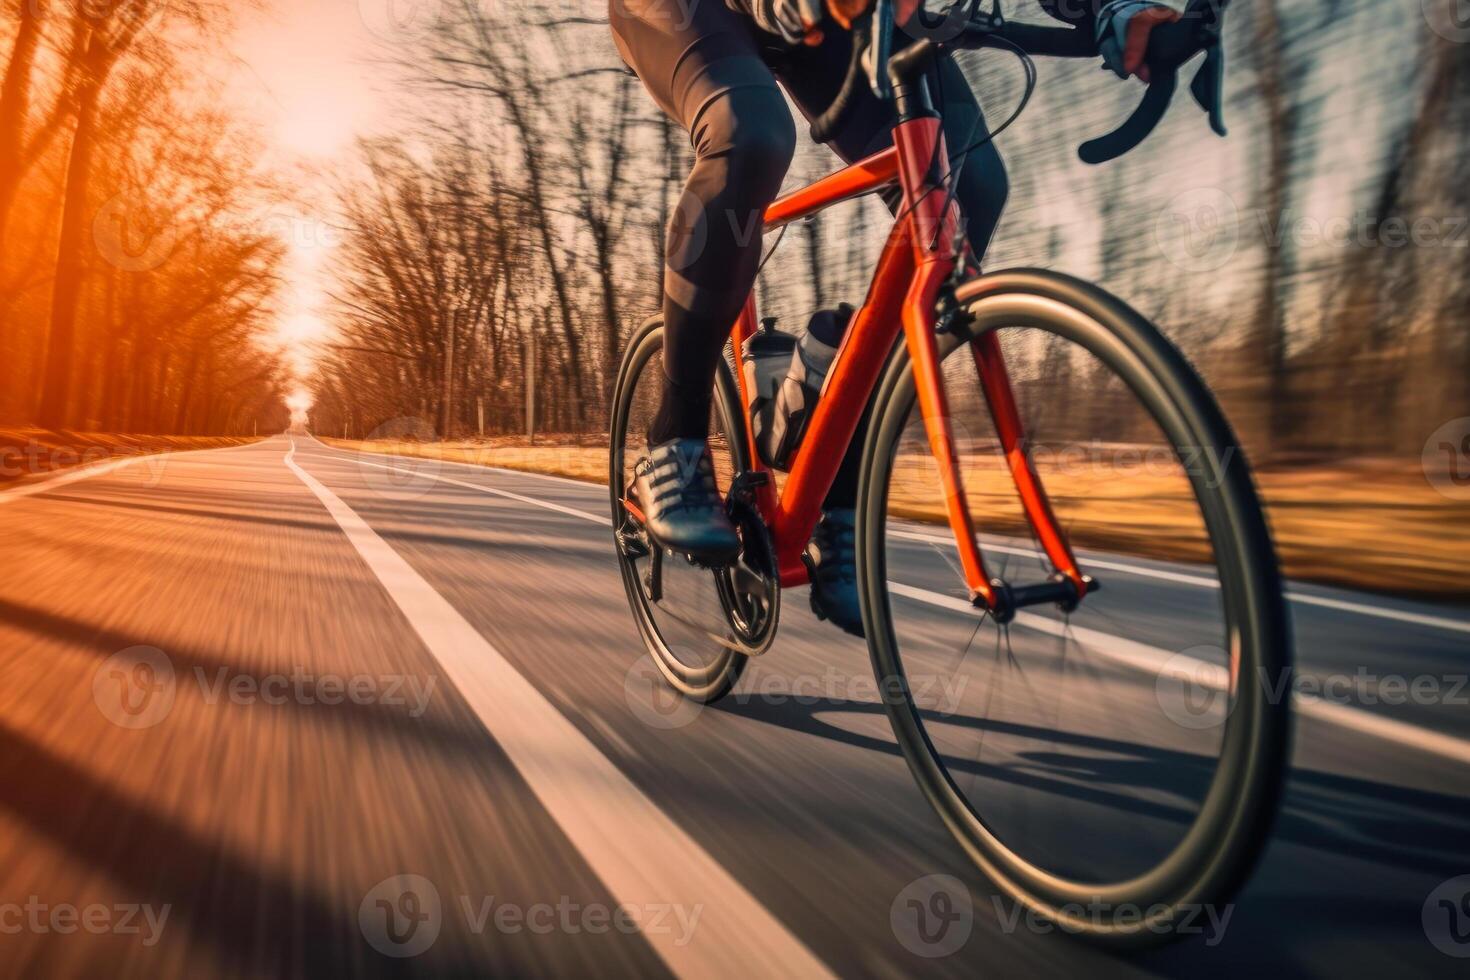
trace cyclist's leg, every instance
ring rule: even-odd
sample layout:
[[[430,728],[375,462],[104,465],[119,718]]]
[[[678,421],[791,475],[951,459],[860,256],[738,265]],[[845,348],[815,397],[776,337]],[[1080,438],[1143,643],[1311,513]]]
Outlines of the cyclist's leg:
[[[794,150],[795,133],[788,109],[771,72],[761,60],[753,26],[718,0],[685,6],[658,0],[618,0],[610,5],[610,18],[617,47],[661,108],[688,131],[697,157],[668,229],[664,295],[666,384],[661,404],[649,432],[650,446],[676,438],[705,438],[714,371],[724,343],[753,284],[761,247],[761,215],[776,195]]]

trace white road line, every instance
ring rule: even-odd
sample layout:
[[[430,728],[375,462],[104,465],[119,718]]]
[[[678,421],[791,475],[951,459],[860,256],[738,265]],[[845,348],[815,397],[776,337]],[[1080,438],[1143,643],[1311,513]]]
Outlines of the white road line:
[[[1380,618],[1470,635],[1470,620],[1460,620],[1287,590],[1286,595],[1289,601],[1365,616]],[[1213,589],[1219,589],[1218,582],[1207,577],[1152,568],[1088,556],[1087,563],[1090,567],[1118,571],[1142,577]],[[598,485],[551,475],[479,465],[449,460],[437,460],[444,463],[505,474],[553,481],[586,489],[601,489]],[[951,538],[911,531],[893,530],[894,536],[937,543],[953,543]],[[499,490],[469,484],[446,477],[438,477],[450,482],[508,496],[541,506],[559,507]],[[986,549],[1023,557],[1033,557],[1035,551],[986,542]],[[391,459],[431,458],[398,456],[394,454],[371,453]],[[569,508],[561,509],[585,517],[594,516]],[[610,519],[597,517],[603,524],[610,524]],[[359,460],[364,465],[382,466]],[[353,457],[336,456],[342,460]]]
[[[485,486],[460,480],[440,474],[411,471],[415,475],[431,478],[445,483],[502,497],[607,526],[611,526],[611,520],[609,516],[595,514],[526,496],[498,488]],[[359,465],[399,472],[404,471],[389,464],[381,464],[346,456],[331,454],[324,454],[327,458],[359,463]]]
[[[455,459],[427,456],[407,456],[399,454],[374,452],[366,450],[355,450],[337,446],[332,446],[314,437],[308,437],[321,448],[339,453],[360,453],[394,459],[432,460],[448,465],[462,467],[479,472],[487,471],[506,475],[531,477],[539,480],[559,483],[582,489],[605,490],[606,483],[575,479],[557,475],[470,462]]]
[[[825,965],[681,828],[668,817],[550,703],[459,612],[333,492],[294,462],[294,442],[284,462],[323,504],[483,724],[584,859],[619,901],[635,903],[675,903],[702,909],[693,941],[680,946],[673,932],[643,934],[676,976],[831,976]]]
[[[0,505],[37,494],[48,492],[72,483],[98,476],[140,463],[161,469],[171,460],[183,456],[243,448],[260,443],[247,443],[237,446],[223,446],[200,449],[141,454],[84,465],[11,488],[0,491]],[[157,474],[155,478],[161,478],[161,474]]]
[[[1015,615],[1014,625],[1060,637],[1072,637],[1086,646],[1091,652],[1144,673],[1178,675],[1192,682],[1222,690],[1229,675],[1222,666],[1085,627],[1067,624],[1023,611]],[[1293,694],[1293,705],[1298,713],[1423,752],[1431,753],[1462,764],[1470,763],[1470,741],[1313,695]],[[887,584],[891,593],[934,606],[973,615],[975,609],[965,600],[891,581]]]
[[[1454,632],[1470,634],[1470,620],[1460,620],[1353,602],[1289,590],[1285,594],[1288,601],[1362,615],[1398,621]],[[1084,557],[1082,562],[1087,568],[1109,569],[1142,577],[1219,590],[1219,581],[1205,577],[1096,558],[1089,555]],[[900,530],[892,530],[895,537],[953,546],[954,541],[952,537]],[[1036,557],[1037,551],[986,542],[984,549],[1024,557]]]

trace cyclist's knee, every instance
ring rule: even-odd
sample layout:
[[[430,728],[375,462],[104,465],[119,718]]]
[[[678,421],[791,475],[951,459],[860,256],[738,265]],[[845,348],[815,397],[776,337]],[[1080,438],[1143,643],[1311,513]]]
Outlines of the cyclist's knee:
[[[719,160],[725,170],[726,191],[757,205],[768,203],[777,193],[795,151],[796,135],[790,113],[778,90],[774,86],[733,89],[723,93],[705,107],[696,130],[696,150],[700,159]]]

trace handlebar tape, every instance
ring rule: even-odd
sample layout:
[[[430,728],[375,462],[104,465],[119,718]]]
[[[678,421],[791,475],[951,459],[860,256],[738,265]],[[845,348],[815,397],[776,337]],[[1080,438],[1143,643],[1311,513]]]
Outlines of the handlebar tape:
[[[1079,148],[1079,157],[1087,164],[1098,164],[1114,159],[1135,148],[1158,124],[1167,110],[1177,89],[1179,67],[1202,50],[1206,52],[1205,62],[1191,84],[1191,91],[1196,101],[1209,115],[1211,127],[1218,135],[1225,136],[1222,105],[1223,57],[1219,41],[1219,21],[1228,0],[1192,0],[1180,21],[1155,27],[1150,36],[1148,63],[1153,80],[1139,105],[1123,124],[1108,134],[1083,143]]]
[[[871,36],[871,21],[860,27],[855,26],[849,63],[841,87],[831,103],[810,125],[811,139],[816,143],[825,144],[835,137],[856,102],[858,93],[862,90],[864,79],[863,58],[868,40]]]

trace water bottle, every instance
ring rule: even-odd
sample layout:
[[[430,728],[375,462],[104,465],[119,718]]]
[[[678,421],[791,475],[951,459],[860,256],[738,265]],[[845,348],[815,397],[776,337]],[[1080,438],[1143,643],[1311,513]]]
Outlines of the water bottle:
[[[761,328],[742,344],[742,372],[746,389],[750,394],[750,422],[757,450],[763,462],[768,466],[773,465],[767,450],[770,443],[769,437],[779,390],[788,371],[798,340],[797,336],[776,329],[777,320],[774,316],[762,319]]]
[[[814,410],[837,348],[853,316],[853,308],[846,303],[833,310],[820,310],[812,316],[806,332],[797,343],[789,359],[787,371],[776,392],[764,441],[757,441],[762,457],[773,468],[784,470],[788,469]]]

